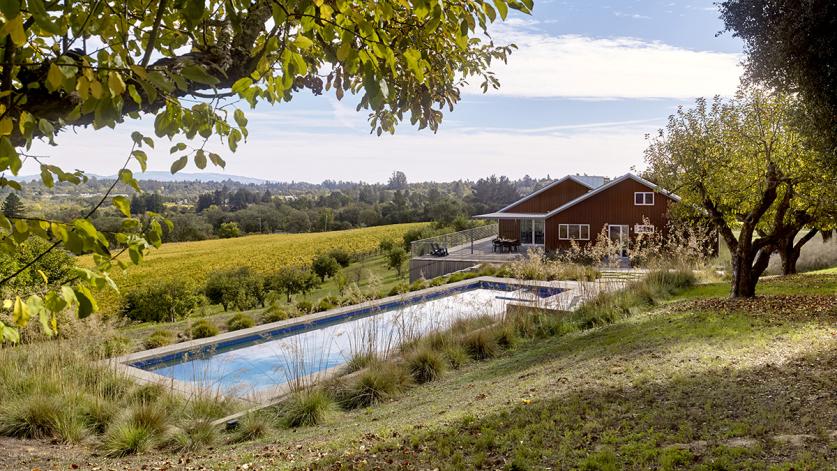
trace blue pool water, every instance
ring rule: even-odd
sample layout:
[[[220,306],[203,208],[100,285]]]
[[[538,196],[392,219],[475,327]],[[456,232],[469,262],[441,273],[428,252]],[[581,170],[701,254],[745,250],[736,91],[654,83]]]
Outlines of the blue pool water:
[[[507,303],[523,301],[530,303],[534,301],[547,303],[561,291],[552,289],[535,293],[511,285],[484,287],[478,284],[471,290],[450,293],[434,299],[421,299],[371,312],[367,309],[355,316],[340,316],[339,320],[304,325],[290,332],[266,335],[232,346],[219,345],[201,351],[134,365],[177,380],[196,383],[204,387],[211,387],[233,395],[246,396],[271,387],[284,384],[294,379],[344,364],[356,352],[373,350],[383,352],[394,348],[405,341],[435,330],[447,329],[456,319],[503,315]]]

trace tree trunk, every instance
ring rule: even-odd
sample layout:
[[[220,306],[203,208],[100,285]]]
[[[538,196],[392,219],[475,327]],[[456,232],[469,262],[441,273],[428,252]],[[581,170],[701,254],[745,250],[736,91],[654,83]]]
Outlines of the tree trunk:
[[[778,251],[781,258],[782,272],[783,275],[792,275],[797,273],[797,263],[800,256],[802,246],[814,238],[818,231],[817,229],[810,229],[798,242],[794,243],[798,230],[779,240],[778,245]]]
[[[732,286],[730,298],[751,298],[755,297],[756,289],[756,285],[760,277],[767,268],[774,247],[769,245],[764,247],[753,253],[752,246],[743,243],[733,255],[733,274]]]
[[[753,279],[753,275],[752,258],[747,250],[746,254],[741,251],[732,254],[732,275],[731,298],[751,298],[755,296],[755,283]]]

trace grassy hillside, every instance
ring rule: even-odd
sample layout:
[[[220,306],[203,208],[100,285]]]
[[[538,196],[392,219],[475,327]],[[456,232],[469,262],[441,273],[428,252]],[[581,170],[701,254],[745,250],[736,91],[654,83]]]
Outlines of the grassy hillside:
[[[215,469],[585,469],[589,470],[648,469],[834,469],[837,458],[837,294],[837,275],[819,274],[764,280],[760,286],[764,295],[753,301],[731,301],[724,298],[725,284],[697,286],[655,308],[607,326],[520,344],[495,360],[472,363],[433,382],[412,388],[393,402],[351,412],[332,410],[323,425],[287,430],[277,428],[255,442],[221,446],[182,457],[171,454],[148,454],[115,461],[96,456],[83,446],[69,447],[38,442],[1,439],[0,468],[64,467],[74,463],[86,467],[120,468],[165,467],[187,459],[192,467]]]
[[[368,253],[376,250],[381,240],[388,239],[400,241],[407,230],[424,225],[426,223],[412,223],[319,233],[258,235],[235,238],[164,244],[159,250],[153,250],[140,266],[132,266],[124,273],[114,272],[113,277],[122,291],[128,290],[166,280],[179,279],[198,285],[205,281],[209,273],[216,270],[249,267],[258,272],[265,273],[273,271],[283,266],[300,266],[309,264],[316,254],[335,248],[341,248],[355,254]],[[101,299],[103,311],[115,309],[119,297],[114,292],[102,292]],[[82,264],[91,263],[91,259],[83,259]]]

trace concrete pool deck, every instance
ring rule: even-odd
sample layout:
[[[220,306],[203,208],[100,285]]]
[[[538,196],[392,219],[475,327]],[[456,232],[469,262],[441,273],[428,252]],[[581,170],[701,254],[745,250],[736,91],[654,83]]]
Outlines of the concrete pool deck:
[[[242,396],[223,391],[219,386],[205,385],[195,382],[178,380],[149,371],[135,365],[146,363],[150,364],[176,358],[180,355],[191,353],[209,353],[214,346],[250,342],[259,337],[270,338],[273,332],[298,329],[301,333],[304,328],[363,311],[386,310],[398,305],[412,304],[410,300],[442,297],[450,293],[464,292],[474,285],[494,284],[519,286],[523,288],[559,289],[563,291],[554,295],[562,310],[573,310],[583,301],[603,291],[609,291],[621,287],[623,283],[615,283],[611,280],[599,280],[592,282],[562,281],[538,281],[491,277],[477,277],[461,281],[320,312],[285,320],[220,334],[212,337],[192,340],[126,355],[107,360],[110,365],[136,382],[159,384],[179,393],[189,396],[212,394],[222,395],[256,405],[264,404],[289,393],[293,387],[288,383],[281,384]],[[312,373],[294,381],[309,384],[333,376],[343,365]]]

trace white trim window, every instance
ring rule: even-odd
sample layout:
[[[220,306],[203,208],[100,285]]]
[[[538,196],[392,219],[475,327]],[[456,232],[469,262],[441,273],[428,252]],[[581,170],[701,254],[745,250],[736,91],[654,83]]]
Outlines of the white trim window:
[[[634,232],[637,234],[647,234],[654,233],[655,231],[655,227],[654,225],[644,224],[636,224],[634,227]]]
[[[559,240],[590,240],[590,224],[559,224]]]
[[[655,196],[654,192],[634,192],[634,205],[639,206],[653,206],[655,203]]]

